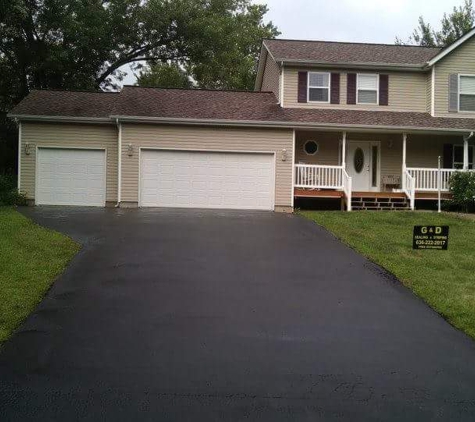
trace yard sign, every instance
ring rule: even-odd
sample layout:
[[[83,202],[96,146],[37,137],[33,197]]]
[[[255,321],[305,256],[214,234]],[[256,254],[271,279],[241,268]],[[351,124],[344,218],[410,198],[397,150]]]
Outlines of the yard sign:
[[[449,226],[414,226],[413,237],[413,249],[426,249],[447,250],[448,244]]]

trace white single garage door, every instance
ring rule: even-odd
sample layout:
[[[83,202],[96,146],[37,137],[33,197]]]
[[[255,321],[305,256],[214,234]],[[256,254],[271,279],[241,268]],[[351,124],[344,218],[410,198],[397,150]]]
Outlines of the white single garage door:
[[[36,203],[40,205],[69,205],[92,206],[105,206],[106,181],[105,162],[105,150],[71,149],[49,148],[38,148],[36,190]]]
[[[273,210],[274,206],[274,154],[180,151],[141,150],[140,189],[140,205],[146,207],[178,207]]]

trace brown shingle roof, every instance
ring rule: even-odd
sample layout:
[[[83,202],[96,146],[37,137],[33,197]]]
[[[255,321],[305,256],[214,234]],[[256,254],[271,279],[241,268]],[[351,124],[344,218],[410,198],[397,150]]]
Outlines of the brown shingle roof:
[[[312,123],[319,124],[353,126],[398,127],[419,129],[423,128],[434,129],[457,129],[470,131],[475,130],[475,119],[467,118],[452,118],[432,117],[429,113],[413,112],[377,111],[353,110],[317,109],[302,109],[295,108],[291,109],[285,109],[287,120],[296,123]]]
[[[74,117],[97,118],[107,118],[111,115],[119,97],[119,93],[96,92],[74,91],[44,90],[32,90],[29,95],[11,110],[10,114],[17,115],[52,116]]]
[[[55,91],[34,91],[12,110],[11,115],[78,117],[99,117],[108,118],[112,116],[171,119],[184,119],[202,121],[226,121],[266,123],[273,123],[289,127],[300,125],[339,126],[344,127],[373,126],[374,128],[455,129],[466,131],[475,131],[475,119],[467,118],[451,118],[433,117],[428,113],[353,110],[285,108],[279,106],[273,93],[260,92],[195,90],[125,87],[120,94]]]
[[[247,120],[270,120],[282,114],[282,110],[273,93],[267,92],[241,91],[196,90],[152,88],[125,86],[120,95],[121,100],[116,110],[116,115],[127,116],[143,116],[196,119],[224,119]]]
[[[382,44],[353,43],[343,42],[307,41],[275,39],[271,40],[270,39],[263,42],[277,61],[311,61],[325,63],[355,63],[373,64],[416,65],[422,66],[429,60],[440,52],[442,48],[434,48],[414,46],[409,46]]]

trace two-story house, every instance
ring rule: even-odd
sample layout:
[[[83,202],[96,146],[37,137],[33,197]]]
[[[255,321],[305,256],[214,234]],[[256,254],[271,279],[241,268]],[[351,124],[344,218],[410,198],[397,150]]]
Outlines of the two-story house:
[[[347,209],[414,208],[416,199],[434,199],[439,188],[447,197],[450,177],[454,171],[473,169],[475,136],[475,28],[446,49],[396,45],[284,40],[263,40],[254,92],[124,87],[120,93],[52,91],[33,91],[9,113],[19,123],[19,189],[35,204],[114,206],[225,208],[291,211],[297,197],[340,198]]]

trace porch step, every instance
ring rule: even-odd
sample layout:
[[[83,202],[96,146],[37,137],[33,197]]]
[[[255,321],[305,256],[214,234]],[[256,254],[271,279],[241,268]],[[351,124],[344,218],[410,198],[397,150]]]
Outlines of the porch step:
[[[407,198],[401,197],[393,197],[377,196],[373,197],[369,196],[353,196],[352,199],[352,210],[372,210],[376,211],[391,210],[409,210],[410,206]]]

